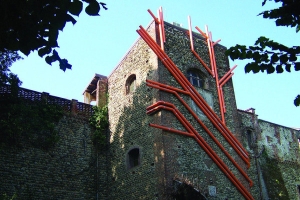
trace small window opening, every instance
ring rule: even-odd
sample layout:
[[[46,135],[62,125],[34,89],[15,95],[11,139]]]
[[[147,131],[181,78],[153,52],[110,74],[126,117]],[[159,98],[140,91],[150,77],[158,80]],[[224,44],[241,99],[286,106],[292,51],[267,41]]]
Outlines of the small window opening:
[[[133,75],[129,76],[126,82],[126,94],[132,93],[133,92],[136,90],[136,76],[134,73]]]
[[[297,190],[299,198],[300,196],[300,185],[297,185]]]
[[[186,73],[188,73],[188,79],[192,85],[197,87],[204,88],[204,79],[200,74],[200,73],[195,70],[190,70]]]
[[[252,132],[251,130],[247,130],[247,139],[249,148],[253,147],[252,146],[253,139]]]
[[[128,153],[128,168],[130,169],[139,165],[140,163],[140,152],[138,148],[135,148],[131,150]]]

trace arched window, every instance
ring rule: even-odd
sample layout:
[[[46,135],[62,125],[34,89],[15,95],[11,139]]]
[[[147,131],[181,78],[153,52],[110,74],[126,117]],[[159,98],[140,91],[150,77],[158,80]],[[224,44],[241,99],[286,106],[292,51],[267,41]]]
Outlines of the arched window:
[[[136,76],[137,75],[133,74],[131,75],[130,75],[126,81],[126,94],[128,94],[134,92],[136,89]]]
[[[127,154],[127,165],[128,169],[130,169],[139,165],[140,165],[140,149],[138,148],[134,148],[130,150]]]
[[[187,77],[190,82],[192,85],[197,87],[204,88],[204,84],[205,80],[204,76],[201,73],[201,72],[195,69],[190,69],[192,70],[188,70],[187,73],[188,77]]]

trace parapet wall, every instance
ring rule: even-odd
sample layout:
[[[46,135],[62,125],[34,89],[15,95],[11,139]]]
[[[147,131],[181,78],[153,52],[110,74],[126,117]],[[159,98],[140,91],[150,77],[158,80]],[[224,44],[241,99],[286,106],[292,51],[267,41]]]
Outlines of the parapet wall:
[[[35,101],[45,101],[49,104],[56,104],[62,106],[65,112],[70,112],[74,114],[77,114],[88,117],[92,114],[93,110],[92,109],[93,106],[91,105],[79,102],[78,101],[73,99],[71,100],[66,99],[50,95],[48,94],[50,93],[43,92],[43,93],[23,88],[20,87],[17,92],[17,97],[19,97],[30,100]],[[10,85],[6,85],[1,87],[0,88],[0,97],[3,98],[12,93],[12,91]]]

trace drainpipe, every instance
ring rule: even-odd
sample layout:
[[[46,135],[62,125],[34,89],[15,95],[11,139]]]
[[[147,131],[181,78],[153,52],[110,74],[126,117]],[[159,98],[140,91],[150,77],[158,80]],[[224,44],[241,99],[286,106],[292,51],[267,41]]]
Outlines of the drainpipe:
[[[256,115],[255,113],[255,109],[252,109],[252,117],[254,129],[256,133],[255,138],[255,144],[254,151],[256,155],[253,156],[255,160],[256,169],[257,173],[258,183],[259,187],[260,199],[264,199],[263,198],[262,183],[263,180],[261,180],[261,173],[260,166],[258,160],[264,150],[264,146],[261,152],[258,152],[258,144],[257,146],[258,138],[258,134],[260,134],[260,129],[258,124],[258,120]]]

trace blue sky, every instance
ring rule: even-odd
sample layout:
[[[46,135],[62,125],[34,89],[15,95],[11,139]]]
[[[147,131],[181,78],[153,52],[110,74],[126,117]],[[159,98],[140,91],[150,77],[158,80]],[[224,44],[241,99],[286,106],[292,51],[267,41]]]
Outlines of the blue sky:
[[[296,34],[294,29],[282,27],[276,27],[273,21],[264,19],[257,14],[267,9],[274,7],[274,3],[268,2],[265,7],[261,7],[261,1],[245,0],[188,0],[184,1],[162,0],[143,1],[139,0],[123,1],[116,1],[102,0],[107,4],[108,10],[100,10],[101,17],[90,17],[82,12],[75,26],[68,24],[63,32],[59,33],[59,42],[60,48],[56,50],[73,65],[72,69],[65,72],[60,70],[57,62],[51,66],[45,63],[44,59],[39,57],[36,52],[31,53],[28,57],[24,56],[24,60],[16,62],[12,67],[12,71],[18,74],[23,83],[22,87],[41,92],[47,92],[55,96],[83,101],[83,91],[95,73],[102,74],[107,76],[119,62],[138,37],[136,31],[140,25],[146,27],[152,19],[146,10],[150,8],[155,15],[157,10],[162,5],[165,21],[181,23],[184,28],[188,28],[187,15],[191,16],[193,27],[197,26],[203,30],[207,24],[215,40],[221,39],[220,44],[229,48],[236,44],[253,45],[259,36],[265,36],[289,46],[299,45],[299,34]],[[255,108],[260,119],[290,127],[299,127],[300,109],[293,105],[293,100],[300,91],[300,86],[299,72],[276,74],[245,74],[244,67],[247,62],[243,61],[230,61],[231,65],[237,64],[238,66],[234,71],[233,81],[238,109]]]

